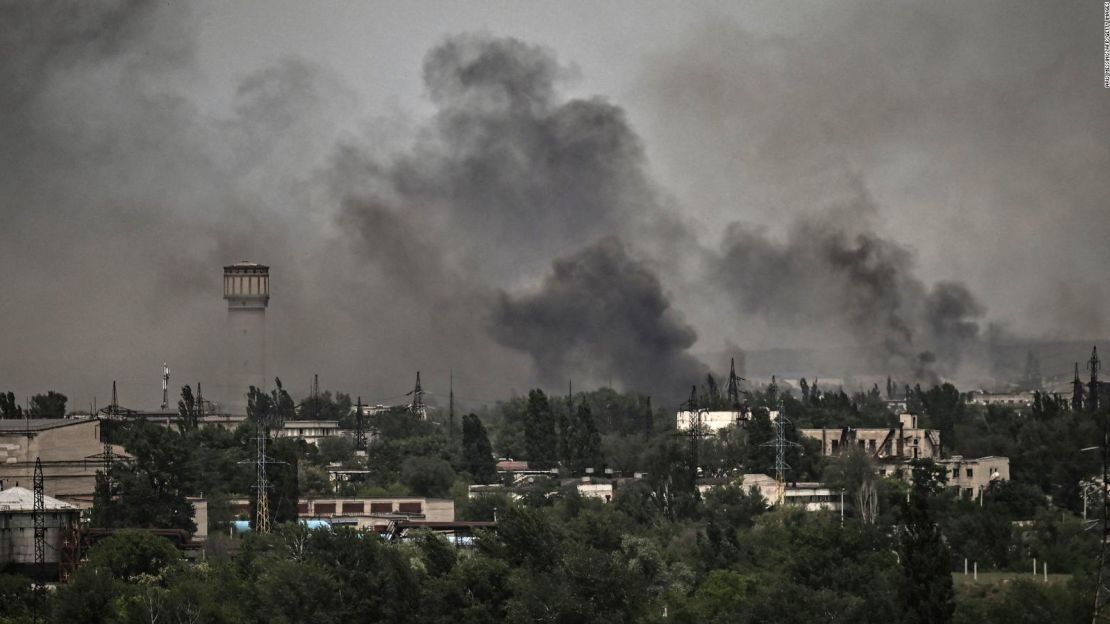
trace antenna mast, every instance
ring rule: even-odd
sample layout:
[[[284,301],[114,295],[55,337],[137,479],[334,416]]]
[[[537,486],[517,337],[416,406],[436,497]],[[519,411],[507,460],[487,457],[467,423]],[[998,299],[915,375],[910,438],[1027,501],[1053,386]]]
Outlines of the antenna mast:
[[[166,362],[164,362],[162,369],[162,399],[161,408],[164,412],[168,407],[168,395],[170,371]]]
[[[1080,412],[1083,408],[1084,391],[1082,382],[1079,377],[1078,362],[1075,362],[1074,377],[1072,384],[1073,388],[1071,403],[1072,412]]]

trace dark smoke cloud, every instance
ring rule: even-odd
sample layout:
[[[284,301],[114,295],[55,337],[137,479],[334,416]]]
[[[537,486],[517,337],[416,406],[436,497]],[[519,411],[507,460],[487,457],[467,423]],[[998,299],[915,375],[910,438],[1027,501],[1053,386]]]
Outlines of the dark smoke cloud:
[[[394,288],[415,305],[435,306],[456,328],[470,327],[469,354],[489,353],[490,371],[504,369],[495,362],[508,347],[533,359],[538,381],[560,385],[572,377],[581,383],[602,383],[611,378],[628,388],[669,393],[696,379],[703,367],[685,351],[696,341],[693,329],[679,321],[650,265],[630,259],[622,243],[613,237],[557,262],[540,293],[491,296],[494,291],[530,282],[551,260],[600,237],[622,233],[637,240],[637,248],[663,253],[686,233],[666,211],[646,174],[642,147],[620,108],[599,100],[563,100],[556,86],[569,71],[559,67],[551,51],[515,40],[479,35],[452,36],[427,54],[424,67],[425,86],[438,112],[409,151],[376,155],[354,148],[343,151],[335,191],[344,198],[343,222],[352,225],[364,255],[384,276],[394,275]],[[496,345],[480,344],[492,326]]]
[[[529,353],[536,363],[541,376],[548,384],[558,384],[574,374],[596,379],[609,375],[628,388],[656,389],[670,400],[682,396],[682,381],[693,382],[704,378],[706,367],[686,352],[696,341],[696,333],[671,305],[656,275],[643,264],[630,257],[618,238],[606,238],[572,256],[556,260],[550,273],[536,291],[516,295],[502,294],[493,319],[495,336],[506,345]]]
[[[781,240],[761,230],[734,223],[726,230],[716,278],[743,314],[759,316],[777,327],[799,327],[817,333],[826,344],[842,341],[845,335],[866,352],[873,370],[885,370],[931,382],[956,371],[964,354],[975,349],[983,307],[961,283],[943,282],[928,287],[916,273],[913,254],[907,248],[870,230],[867,222],[878,210],[858,183],[859,196],[854,204],[833,207],[794,222]]]
[[[639,93],[645,93],[644,135],[667,148],[652,151],[655,166],[689,211],[711,226],[735,220],[767,226],[772,240],[793,239],[794,223],[831,204],[854,201],[856,180],[863,179],[881,210],[865,224],[865,232],[915,253],[918,281],[959,279],[1001,320],[1026,336],[1057,334],[1091,338],[1107,332],[1108,290],[1097,288],[1093,268],[1106,265],[1110,221],[1104,218],[1110,183],[1110,117],[1096,49],[1101,38],[1100,4],[1089,2],[1016,4],[993,0],[971,3],[891,3],[878,0],[794,3],[768,28],[757,20],[714,14],[673,48],[660,51],[647,60]],[[745,323],[692,310],[698,329],[719,328],[744,345],[766,340],[767,347],[787,343],[797,328]],[[872,260],[897,262],[898,251],[875,240],[857,241],[859,227],[834,222],[828,225],[847,234],[847,248],[868,249]],[[902,342],[899,324],[918,314],[871,321]],[[831,343],[828,335],[808,338],[805,343],[819,347]],[[816,312],[821,305],[802,301],[800,313]],[[917,334],[934,331],[925,323],[910,328]],[[771,298],[788,305],[788,297],[777,290]],[[808,292],[825,292],[807,281]]]

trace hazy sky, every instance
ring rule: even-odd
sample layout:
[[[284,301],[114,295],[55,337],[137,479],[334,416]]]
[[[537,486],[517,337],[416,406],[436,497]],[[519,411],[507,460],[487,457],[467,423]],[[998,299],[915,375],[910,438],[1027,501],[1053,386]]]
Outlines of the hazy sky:
[[[0,387],[23,396],[53,388],[69,394],[77,407],[105,401],[114,378],[126,404],[156,406],[161,362],[170,362],[174,386],[199,381],[222,394],[220,266],[246,257],[273,266],[269,369],[302,394],[313,371],[324,385],[385,402],[407,391],[417,368],[440,393],[454,369],[460,395],[486,399],[571,377],[673,395],[732,349],[861,345],[882,366],[948,376],[967,374],[983,344],[1025,337],[1105,337],[1110,225],[1110,90],[1102,89],[1102,3],[941,2],[555,3],[493,2],[200,2],[186,8],[154,2],[4,2],[0,3],[0,131],[0,263]],[[557,301],[559,318],[544,317]]]

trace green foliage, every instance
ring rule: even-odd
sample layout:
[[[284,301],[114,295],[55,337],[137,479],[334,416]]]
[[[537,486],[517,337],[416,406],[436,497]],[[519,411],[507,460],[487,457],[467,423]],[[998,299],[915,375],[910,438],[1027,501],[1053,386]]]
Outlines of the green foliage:
[[[181,554],[173,544],[166,539],[141,530],[125,529],[116,532],[100,541],[88,551],[87,567],[92,570],[106,573],[119,580],[133,580],[142,575],[157,575],[166,567],[182,559]]]
[[[14,393],[9,391],[5,393],[0,392],[0,419],[20,419],[24,417],[23,409],[16,400]]]
[[[462,417],[462,461],[463,469],[470,474],[476,483],[483,484],[493,483],[497,478],[496,466],[487,432],[480,419],[476,414],[468,414]]]
[[[431,457],[410,456],[404,460],[401,470],[401,481],[409,487],[413,494],[420,496],[447,497],[456,475],[449,462],[441,458]]]
[[[915,460],[912,465],[912,485],[909,498],[902,510],[902,524],[899,529],[899,552],[903,573],[899,596],[906,609],[904,621],[908,624],[943,624],[952,620],[955,605],[951,569],[951,554],[930,511],[929,498],[940,492],[944,482],[944,474],[929,460]]]
[[[578,407],[574,417],[570,422],[567,432],[568,439],[566,445],[568,466],[573,474],[580,475],[585,473],[586,468],[593,468],[600,473],[603,462],[601,450],[601,440],[599,432],[595,424],[592,412],[588,404],[582,403]]]
[[[181,398],[178,402],[178,423],[179,429],[183,432],[197,430],[200,416],[200,406],[194,395],[190,386],[184,385],[181,391]]]
[[[526,451],[530,469],[544,469],[554,467],[557,461],[557,442],[553,412],[546,396],[542,390],[534,389],[529,392],[524,432]]]
[[[294,402],[279,378],[275,378],[275,388],[268,394],[261,389],[252,386],[248,389],[247,400],[247,414],[249,422],[272,429],[281,426],[284,422],[296,419],[297,411]]]
[[[32,396],[28,417],[41,419],[56,418],[65,418],[66,410],[67,397],[63,394],[51,390],[46,394],[37,394]]]
[[[118,461],[113,463],[108,474],[98,473],[92,519],[92,525],[102,527],[169,528],[181,528],[192,532],[197,530],[192,518],[193,508],[185,496],[196,477],[189,447],[182,435],[172,430],[139,420],[120,431],[126,451],[133,457],[133,461]]]

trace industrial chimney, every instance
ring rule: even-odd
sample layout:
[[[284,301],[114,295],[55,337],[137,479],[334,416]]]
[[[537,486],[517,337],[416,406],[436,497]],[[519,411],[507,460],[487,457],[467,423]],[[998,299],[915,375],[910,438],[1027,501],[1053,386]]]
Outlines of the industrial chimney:
[[[269,267],[248,261],[244,261],[224,267],[224,297],[228,303],[228,337],[227,344],[229,364],[227,386],[228,407],[233,411],[245,413],[246,397],[249,386],[266,388],[266,356],[265,313],[269,299]]]

